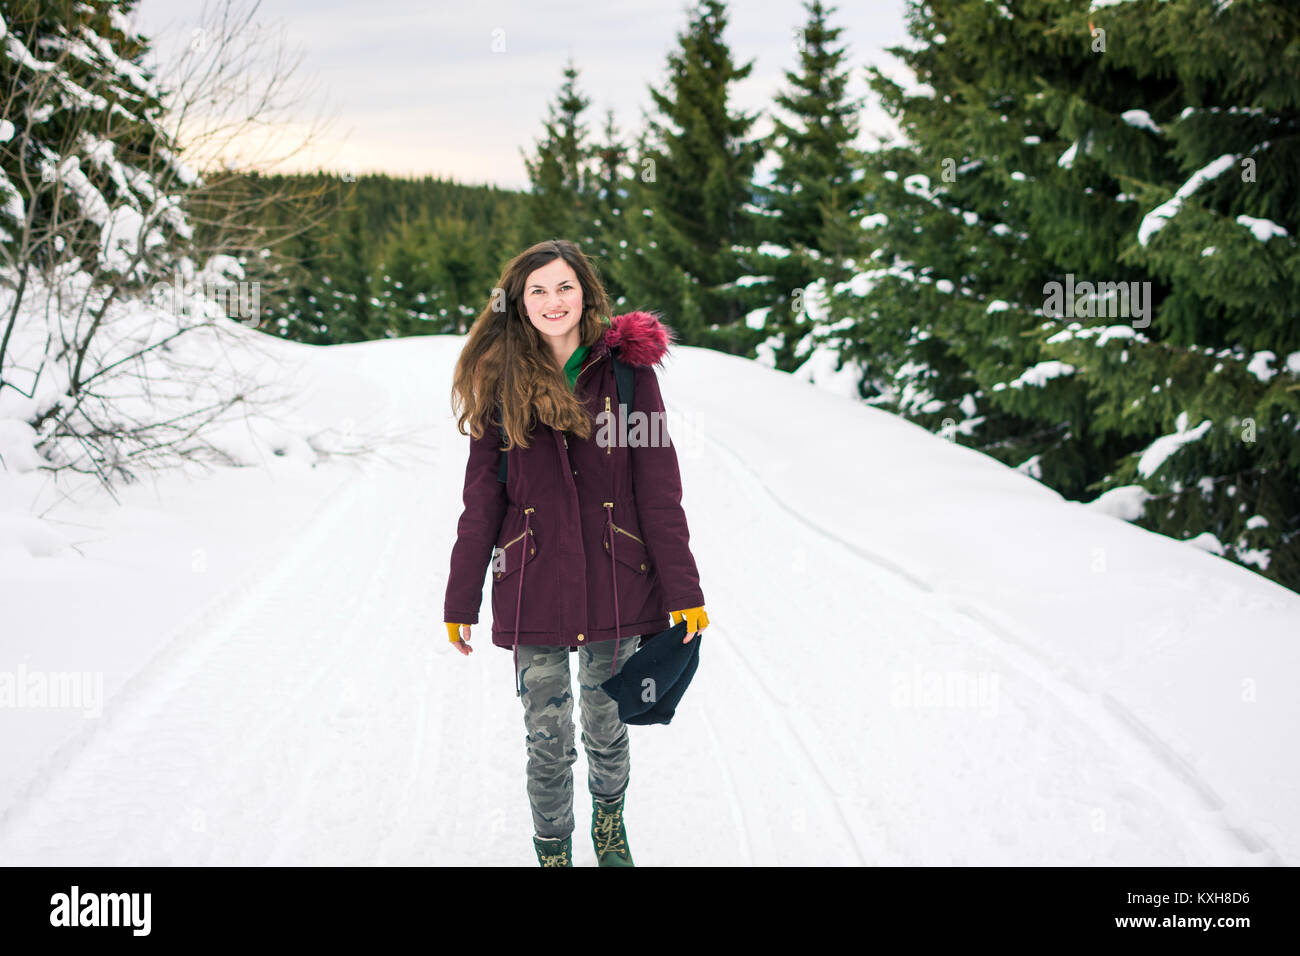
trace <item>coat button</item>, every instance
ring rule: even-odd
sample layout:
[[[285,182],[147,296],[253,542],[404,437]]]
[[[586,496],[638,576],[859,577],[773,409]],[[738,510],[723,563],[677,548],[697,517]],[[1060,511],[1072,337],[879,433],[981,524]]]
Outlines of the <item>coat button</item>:
[[[579,641],[583,641],[584,639],[584,634],[581,633],[577,635],[577,640]]]

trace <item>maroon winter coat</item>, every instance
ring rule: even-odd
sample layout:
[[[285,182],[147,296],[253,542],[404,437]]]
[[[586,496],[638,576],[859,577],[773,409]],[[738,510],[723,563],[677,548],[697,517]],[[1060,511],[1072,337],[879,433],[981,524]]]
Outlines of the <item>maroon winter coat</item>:
[[[499,431],[491,425],[480,440],[471,439],[463,493],[464,505],[452,553],[444,607],[445,622],[477,624],[485,570],[491,561],[493,644],[504,648],[525,645],[579,646],[629,636],[659,632],[670,625],[669,612],[704,606],[705,602],[690,547],[677,455],[660,418],[658,445],[598,444],[599,425],[586,442],[540,422],[530,437],[531,447],[508,452],[508,484],[498,482]],[[607,409],[617,418],[618,398],[610,349],[635,370],[634,409],[646,413],[665,411],[654,366],[661,366],[673,336],[671,330],[649,313],[633,312],[613,317],[603,337],[594,344],[574,383],[574,392],[587,406],[593,418]],[[629,414],[627,430],[634,437],[634,421]]]

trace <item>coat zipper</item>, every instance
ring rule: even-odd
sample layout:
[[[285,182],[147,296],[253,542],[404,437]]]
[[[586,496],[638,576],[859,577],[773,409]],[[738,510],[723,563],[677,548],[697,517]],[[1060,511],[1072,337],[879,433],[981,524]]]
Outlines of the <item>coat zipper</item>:
[[[605,412],[607,417],[606,420],[609,421],[611,412],[611,400],[609,396],[605,396]],[[607,455],[612,453],[612,441],[607,447]]]
[[[581,369],[575,378],[574,387],[575,389],[583,374],[596,364],[596,360],[593,360]]]
[[[615,530],[623,534],[636,540],[644,546],[648,547],[641,538],[618,526],[612,522],[612,510],[614,503],[611,501],[601,503],[605,508],[610,509],[610,524]]]
[[[510,541],[499,547],[503,550],[505,550],[525,536],[525,534],[532,534],[532,528],[528,532],[522,533],[518,536]]]
[[[615,530],[628,536],[639,542],[644,546],[645,542],[641,538],[622,528],[616,525],[612,525]]]
[[[575,389],[583,374],[596,364],[596,360],[593,360],[581,369],[575,378],[574,387]],[[567,435],[562,432],[562,436],[565,448],[568,449]],[[607,397],[606,402],[606,409],[608,410],[609,405]]]
[[[503,545],[494,547],[494,558],[498,553],[503,554],[507,551],[509,547],[518,542],[525,537],[534,534],[534,530],[530,528],[525,532],[523,532]],[[498,571],[495,576],[498,580],[504,577],[504,572]],[[521,551],[521,568],[526,559]],[[535,548],[530,548],[529,554],[535,553]],[[525,509],[530,512],[535,509],[531,508]]]

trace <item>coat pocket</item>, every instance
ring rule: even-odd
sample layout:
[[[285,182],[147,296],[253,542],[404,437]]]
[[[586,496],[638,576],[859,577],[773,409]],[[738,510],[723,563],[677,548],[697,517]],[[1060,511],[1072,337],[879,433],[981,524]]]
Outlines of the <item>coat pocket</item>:
[[[611,549],[611,537],[615,561],[624,565],[639,574],[649,574],[652,564],[646,544],[641,536],[614,523],[612,535],[609,525],[606,526],[603,537],[604,550],[608,553]]]
[[[506,540],[494,546],[492,558],[492,569],[494,581],[499,582],[511,576],[534,558],[537,552],[536,527],[530,527],[526,530],[519,529]]]

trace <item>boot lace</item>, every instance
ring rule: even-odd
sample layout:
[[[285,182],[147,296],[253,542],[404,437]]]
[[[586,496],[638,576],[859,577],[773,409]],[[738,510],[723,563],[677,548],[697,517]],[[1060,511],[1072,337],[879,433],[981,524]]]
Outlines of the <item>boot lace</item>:
[[[603,857],[607,854],[612,853],[626,857],[626,846],[623,838],[621,820],[622,806],[612,810],[606,809],[600,802],[596,800],[596,816],[595,831],[598,856]]]
[[[561,843],[556,843],[556,852],[552,853],[547,853],[539,849],[539,854],[542,867],[568,867],[567,852]],[[550,845],[543,841],[540,846],[544,847]]]

